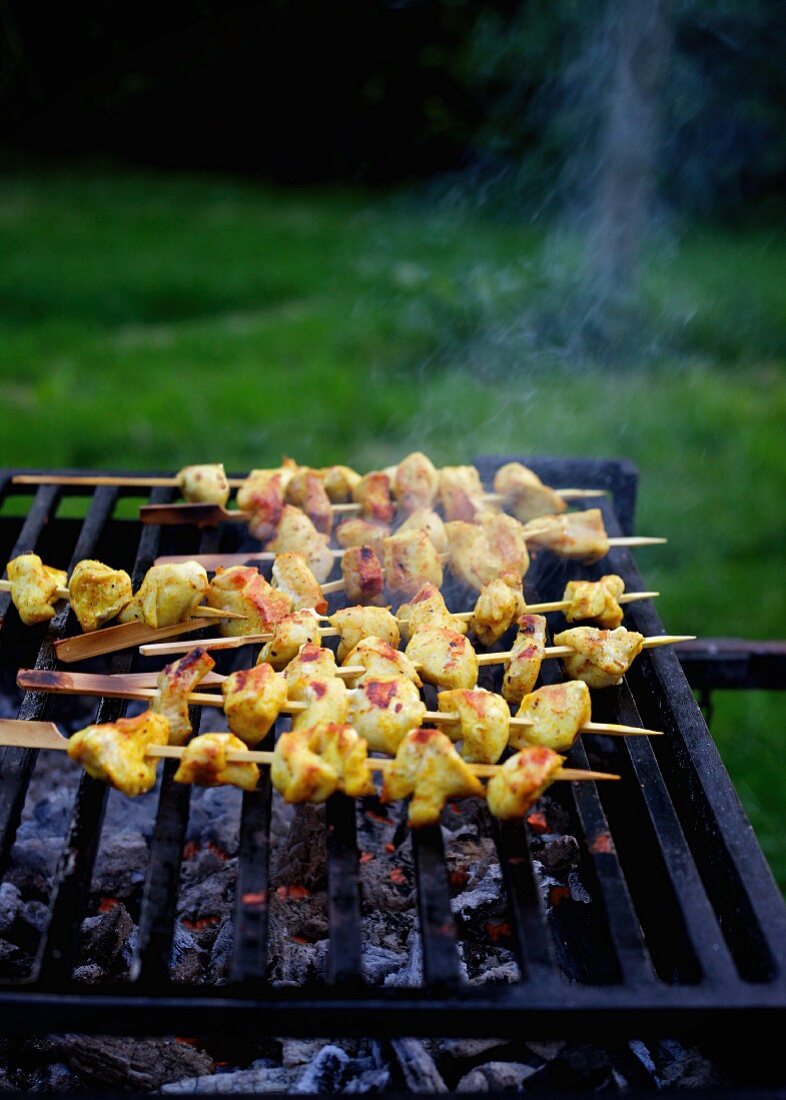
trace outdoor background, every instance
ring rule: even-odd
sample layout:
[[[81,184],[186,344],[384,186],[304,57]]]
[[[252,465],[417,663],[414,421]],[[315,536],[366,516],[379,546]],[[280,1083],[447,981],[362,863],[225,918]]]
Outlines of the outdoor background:
[[[175,3],[151,8],[110,3],[55,7],[0,0],[1,56],[0,464],[174,470],[184,463],[222,460],[231,471],[275,464],[284,452],[309,465],[346,462],[362,470],[391,463],[417,446],[441,464],[489,451],[627,457],[641,469],[638,532],[668,536],[668,546],[638,552],[640,566],[669,631],[751,638],[786,638],[783,576],[786,473],[786,242],[783,231],[786,148],[786,12],[781,2],[614,0],[311,2],[276,0],[263,4]],[[782,694],[717,694],[713,732],[781,886],[786,888],[786,774]]]

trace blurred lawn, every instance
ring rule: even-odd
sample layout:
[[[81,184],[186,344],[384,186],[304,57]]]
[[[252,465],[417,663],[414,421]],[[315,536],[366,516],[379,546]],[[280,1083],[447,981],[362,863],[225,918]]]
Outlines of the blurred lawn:
[[[346,193],[277,192],[243,183],[176,176],[48,173],[0,180],[0,317],[2,324],[0,465],[174,468],[185,462],[223,460],[230,470],[272,464],[284,452],[312,465],[341,460],[365,469],[395,460],[416,444],[440,463],[492,451],[629,457],[641,468],[638,531],[669,536],[668,546],[638,555],[646,581],[663,592],[658,608],[669,630],[761,638],[785,637],[783,571],[786,534],[786,240],[764,232],[690,231],[673,254],[652,257],[646,282],[654,324],[642,328],[642,359],[614,372],[571,369],[558,353],[533,352],[538,318],[552,313],[562,333],[576,321],[569,292],[571,247],[530,224],[467,210],[458,198],[418,203]],[[779,881],[786,889],[786,771],[780,742],[786,735],[777,696],[719,695],[713,732]]]

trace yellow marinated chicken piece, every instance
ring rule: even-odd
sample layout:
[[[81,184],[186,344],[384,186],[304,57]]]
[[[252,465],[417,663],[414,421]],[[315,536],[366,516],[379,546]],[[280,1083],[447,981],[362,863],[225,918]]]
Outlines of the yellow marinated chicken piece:
[[[365,637],[375,637],[385,640],[394,648],[398,647],[400,640],[400,633],[398,623],[387,607],[368,607],[360,605],[342,609],[330,616],[329,623],[342,634],[337,653],[337,662],[342,663],[353,648]]]
[[[208,593],[209,584],[206,570],[197,561],[190,561],[180,564],[153,565],[147,572],[138,591],[130,602],[120,611],[119,622],[139,620],[154,629],[185,621],[194,615],[199,604]]]
[[[621,577],[613,574],[603,576],[596,582],[578,580],[567,583],[562,599],[571,601],[570,607],[564,611],[567,622],[587,620],[595,620],[599,626],[605,629],[613,629],[621,625],[623,617],[623,611],[619,603],[619,597],[624,593],[625,583]]]
[[[462,741],[461,755],[467,762],[496,764],[508,744],[510,728],[510,711],[508,705],[502,697],[485,689],[475,688],[443,691],[438,694],[438,708],[440,712],[459,714],[459,722],[445,730],[452,741]]]
[[[446,521],[455,521],[474,522],[480,514],[494,509],[484,498],[484,491],[477,468],[473,466],[442,467],[440,474],[439,499]]]
[[[418,630],[425,626],[433,626],[442,627],[460,634],[467,633],[467,623],[453,615],[447,608],[441,591],[432,584],[428,583],[423,585],[408,603],[400,605],[397,614],[404,638],[409,639]]]
[[[419,508],[412,512],[398,528],[396,533],[400,534],[415,530],[424,530],[430,539],[437,553],[441,555],[448,552],[448,542],[444,522],[437,512],[428,508]]]
[[[169,733],[169,723],[164,716],[148,710],[136,717],[120,719],[116,722],[89,726],[73,735],[68,742],[67,751],[70,758],[83,766],[91,777],[102,780],[130,797],[141,795],[155,786],[158,758],[145,756],[151,745],[167,745]]]
[[[230,730],[249,746],[256,745],[266,737],[288,700],[288,685],[285,677],[275,672],[270,665],[260,664],[252,668],[239,670],[229,675],[222,683],[222,692],[224,699],[224,710]]]
[[[411,513],[418,509],[432,509],[438,495],[440,484],[440,474],[426,455],[420,452],[413,452],[399,463],[395,473],[394,490],[399,507],[406,513]]]
[[[621,627],[614,630],[605,630],[593,627],[575,627],[554,636],[554,645],[567,646],[574,650],[573,655],[561,658],[568,677],[584,681],[591,688],[604,688],[619,684],[636,656],[641,652],[644,636]]]
[[[562,557],[592,563],[602,558],[608,553],[609,544],[601,512],[598,508],[569,512],[562,515],[542,516],[525,525],[524,534],[531,546],[552,551]]]
[[[189,502],[214,504],[222,507],[226,505],[230,492],[230,488],[223,464],[213,464],[195,465],[183,467],[177,474],[177,481],[185,500]]]
[[[259,768],[255,762],[228,762],[227,757],[229,752],[246,750],[246,745],[230,733],[209,733],[195,737],[185,748],[178,768],[173,777],[175,782],[208,787],[223,785],[232,785],[247,791],[254,791],[259,781]]]
[[[319,614],[324,614],[328,606],[320,584],[309,567],[304,556],[297,552],[285,552],[277,555],[272,568],[272,586],[290,596],[295,611],[313,609]]]
[[[310,519],[318,532],[329,536],[332,529],[333,515],[331,502],[319,472],[302,466],[290,479],[286,488],[285,499],[290,503],[302,509]]]
[[[255,567],[236,566],[225,569],[218,569],[209,586],[207,594],[207,604],[212,607],[241,614],[243,618],[223,620],[218,628],[221,635],[227,637],[237,637],[249,634],[266,633],[274,629],[277,624],[292,613],[292,599],[286,592],[273,588]]]
[[[522,525],[513,517],[502,514],[482,515],[475,525],[459,521],[447,523],[445,527],[448,543],[448,551],[451,571],[465,584],[479,591],[487,584],[504,572],[514,572],[523,578],[530,563]]]
[[[337,676],[337,668],[334,654],[332,650],[325,647],[320,647],[314,644],[308,644],[303,646],[295,658],[289,663],[284,671],[284,677],[287,684],[290,697],[295,698],[308,681],[316,679],[329,679]]]
[[[465,688],[472,688],[476,684],[479,670],[477,656],[469,640],[458,632],[440,627],[423,626],[412,635],[405,650],[406,655],[417,668],[423,680],[445,690]]]
[[[393,766],[385,771],[381,801],[390,802],[412,795],[408,813],[409,826],[415,828],[438,823],[441,812],[449,799],[475,796],[482,797],[484,792],[483,786],[459,755],[448,737],[438,730],[421,728],[407,733],[398,748]]]
[[[529,566],[529,558],[523,525],[512,516],[502,513],[480,515],[478,521],[487,541],[488,551],[498,572],[513,571],[523,578]]]
[[[296,464],[290,460],[284,460],[282,466],[276,469],[253,469],[238,490],[237,503],[240,510],[249,514],[248,526],[250,534],[259,541],[266,542],[275,535],[283,512],[287,485],[297,468]]]
[[[477,599],[469,626],[470,631],[483,646],[491,646],[510,628],[525,611],[526,606],[523,594],[521,577],[514,571],[506,571],[483,586]]]
[[[84,631],[95,630],[117,616],[132,599],[132,584],[128,573],[123,570],[116,570],[96,560],[85,559],[76,564],[69,583],[69,596],[71,607]]]
[[[340,547],[345,548],[369,546],[381,561],[384,552],[383,542],[390,534],[390,525],[374,523],[362,518],[357,517],[344,521],[336,528],[335,537]]]
[[[341,791],[352,797],[362,797],[375,791],[368,762],[366,742],[347,724],[321,723],[314,728],[284,733],[276,743],[271,770],[271,781],[287,803],[311,802],[318,803],[323,802],[336,791]]]
[[[406,677],[391,675],[364,678],[358,686],[349,692],[349,711],[347,719],[360,736],[366,740],[371,751],[394,755],[405,735],[411,730],[420,727],[426,712],[426,706],[414,684]]]
[[[362,640],[348,653],[342,664],[346,666],[361,666],[366,670],[360,679],[364,680],[370,677],[385,676],[405,676],[418,688],[422,687],[422,682],[412,661],[402,652],[383,640],[372,636]]]
[[[536,745],[548,747],[556,752],[567,753],[573,744],[579,732],[591,720],[591,703],[589,690],[584,682],[576,679],[562,683],[546,685],[525,696],[518,711],[518,717],[525,718],[533,723],[531,727],[513,727],[511,731],[510,744],[517,749]]]
[[[167,666],[159,674],[157,680],[157,694],[151,703],[150,708],[153,713],[164,715],[169,724],[169,744],[182,745],[188,741],[192,733],[188,710],[187,696],[214,666],[215,662],[207,652],[200,648],[196,648]]]
[[[332,503],[347,503],[352,501],[352,494],[354,487],[361,481],[361,475],[351,468],[343,465],[336,465],[322,468],[319,472],[322,477],[325,489]]]
[[[384,603],[384,573],[380,562],[372,547],[367,544],[356,547],[351,547],[344,551],[341,560],[341,568],[347,600],[352,603],[369,605]]]
[[[256,663],[268,663],[277,671],[281,671],[295,658],[302,647],[307,644],[321,647],[321,634],[318,617],[310,610],[302,610],[288,615],[273,627],[273,639],[264,645]]]
[[[364,475],[353,488],[353,501],[361,505],[361,517],[373,523],[390,524],[394,517],[395,510],[391,495],[391,480],[387,473],[379,471],[374,471]]]
[[[67,572],[44,565],[38,554],[32,553],[21,554],[7,564],[8,577],[11,582],[11,598],[23,623],[27,625],[48,621],[55,615],[54,603],[61,598],[57,594],[57,588],[66,586]]]
[[[402,533],[397,533],[384,540],[384,566],[386,583],[389,590],[396,595],[411,596],[415,595],[424,583],[430,583],[440,588],[443,580],[443,570],[439,555],[424,529]]]
[[[291,724],[292,730],[300,730],[309,728],[323,722],[344,724],[347,720],[349,701],[347,687],[343,680],[337,677],[329,679],[316,679],[298,682],[295,691],[290,690],[289,697],[292,702],[306,703],[306,709],[294,715]]]
[[[285,505],[283,509],[275,536],[267,545],[267,549],[277,554],[290,551],[299,552],[304,556],[309,567],[320,585],[325,582],[333,567],[334,557],[328,546],[329,537],[317,531],[310,519],[303,511],[291,505]]]
[[[509,703],[518,705],[524,697],[532,691],[539,675],[546,643],[546,618],[541,615],[524,614],[519,619],[519,630],[511,650],[512,656],[506,667],[503,679],[502,694]]]
[[[554,780],[561,769],[564,758],[546,747],[533,747],[523,749],[500,766],[500,770],[490,779],[486,789],[489,810],[497,819],[512,820],[523,818],[532,806]]]
[[[538,476],[530,469],[518,462],[512,462],[501,467],[497,472],[494,479],[494,491],[506,497],[505,506],[522,524],[540,516],[564,512],[567,506],[565,502],[554,490],[543,484]]]

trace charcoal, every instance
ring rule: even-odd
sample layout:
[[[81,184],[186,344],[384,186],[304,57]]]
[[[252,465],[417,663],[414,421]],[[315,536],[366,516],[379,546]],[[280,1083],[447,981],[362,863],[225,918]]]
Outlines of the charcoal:
[[[79,961],[81,965],[94,964],[102,966],[106,971],[111,971],[119,960],[122,965],[124,947],[133,929],[133,923],[125,907],[121,904],[116,904],[106,911],[83,921],[81,930],[82,938],[79,955]]]
[[[88,1083],[144,1090],[159,1088],[167,1082],[180,1080],[187,1075],[198,1077],[213,1070],[212,1060],[203,1052],[190,1045],[168,1038],[139,1038],[72,1035],[61,1036],[57,1041],[58,1052],[71,1070],[77,1073]]]
[[[384,981],[384,985],[390,987],[414,987],[422,984],[423,978],[422,948],[420,938],[414,928],[408,939],[408,952],[404,966],[399,970],[388,975]]]
[[[6,935],[14,926],[21,904],[21,896],[17,887],[12,882],[4,882],[0,887],[0,936]]]
[[[364,950],[362,959],[364,979],[373,984],[382,983],[388,976],[401,970],[407,964],[407,958],[404,954],[372,944]]]
[[[235,856],[238,850],[240,821],[238,792],[224,787],[193,792],[188,831],[188,838],[193,840],[202,848],[213,846],[227,856]]]
[[[21,950],[18,945],[7,940],[0,938],[0,973],[4,977],[15,978],[25,976],[32,961],[30,955]]]
[[[26,902],[20,907],[15,928],[14,939],[25,950],[32,954],[36,951],[40,936],[48,921],[48,906],[40,901],[32,900]]]
[[[508,1044],[510,1040],[501,1038],[473,1039],[458,1038],[444,1040],[440,1043],[444,1054],[458,1061],[473,1059],[491,1050]]]
[[[297,1076],[297,1070],[272,1066],[264,1059],[246,1069],[233,1072],[187,1078],[163,1085],[161,1092],[167,1094],[226,1094],[239,1093],[252,1094],[286,1092],[290,1090]]]
[[[461,921],[475,921],[482,920],[485,915],[489,915],[493,912],[498,912],[503,908],[502,871],[497,863],[489,867],[485,875],[473,889],[465,889],[458,897],[453,899],[452,908],[455,916]]]
[[[323,1047],[312,1061],[308,1064],[293,1091],[299,1094],[325,1094],[330,1095],[342,1091],[344,1084],[348,1078],[352,1061],[347,1053],[336,1045],[328,1044]]]
[[[203,981],[204,969],[209,960],[207,952],[198,945],[189,931],[184,928],[180,922],[176,922],[170,959],[170,970],[173,981],[187,983]]]
[[[178,915],[194,923],[217,917],[227,912],[227,907],[233,896],[236,873],[235,861],[228,863],[217,858],[213,853],[205,851],[197,858],[187,862],[184,866],[181,889],[178,901]]]
[[[291,1068],[304,1065],[312,1061],[316,1056],[327,1044],[327,1039],[316,1039],[284,1038],[282,1042],[282,1060],[284,1067]]]
[[[271,864],[271,879],[274,885],[295,886],[305,887],[312,892],[325,887],[326,879],[325,806],[305,803],[295,807],[295,812],[284,843],[275,847]]]
[[[390,1071],[386,1068],[365,1069],[358,1075],[353,1077],[341,1091],[345,1094],[373,1094],[385,1091],[390,1081]]]
[[[714,1063],[703,1056],[697,1048],[685,1046],[677,1040],[662,1040],[653,1044],[653,1052],[656,1069],[656,1079],[659,1087],[675,1089],[705,1089],[711,1091],[724,1084],[724,1076],[719,1068]]]
[[[525,1063],[508,1062],[489,1062],[474,1068],[459,1081],[455,1090],[460,1093],[491,1093],[523,1091],[524,1082],[539,1071]]]
[[[575,837],[570,835],[564,835],[549,840],[544,844],[540,854],[541,859],[546,869],[554,873],[564,874],[573,868],[578,861],[579,855],[579,846]]]
[[[54,874],[58,864],[63,838],[55,837],[29,837],[22,840],[18,837],[12,851],[12,863],[5,880],[17,886],[23,896],[44,900],[48,897]]]
[[[391,1045],[408,1090],[415,1093],[443,1093],[448,1091],[432,1057],[428,1052],[423,1042],[415,1038],[392,1039]]]
[[[148,859],[148,845],[141,833],[120,832],[116,833],[105,830],[100,849],[93,878],[95,892],[101,896],[114,898],[124,901],[129,900],[139,893],[144,882]]]
[[[234,944],[234,933],[232,920],[228,919],[222,923],[213,943],[210,964],[210,980],[216,982],[225,979],[228,973]]]

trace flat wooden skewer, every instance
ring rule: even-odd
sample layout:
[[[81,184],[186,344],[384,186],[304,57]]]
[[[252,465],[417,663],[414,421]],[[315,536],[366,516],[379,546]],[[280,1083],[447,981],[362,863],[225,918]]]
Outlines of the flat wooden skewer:
[[[28,669],[18,671],[17,684],[24,689],[59,694],[97,696],[142,701],[154,699],[157,695],[156,684],[158,673],[124,674],[106,675],[86,673],[70,673],[47,670]],[[663,732],[634,726],[593,722],[589,721],[579,732],[626,736],[659,736]],[[188,705],[223,707],[223,696],[195,691],[187,696]],[[430,723],[453,725],[460,722],[461,716],[455,712],[426,711],[422,719]],[[298,714],[306,710],[309,704],[290,700],[281,709],[281,713]],[[222,684],[227,677],[212,673],[200,683],[205,686]],[[533,724],[532,720],[513,716],[510,721],[513,728],[530,728]],[[353,669],[353,675],[357,675],[359,670]]]
[[[3,719],[0,723],[0,745],[4,746],[65,751],[69,740],[61,735],[56,725],[50,722]],[[571,781],[594,780],[619,780],[621,776],[611,773],[561,767],[552,778]],[[271,765],[275,754],[271,751],[249,750],[231,750],[225,755],[229,763],[253,763]],[[145,755],[154,758],[180,759],[185,751],[183,746],[150,746]],[[500,769],[502,765],[468,764],[469,769],[478,777],[493,777]],[[383,772],[393,767],[396,762],[391,758],[368,757],[371,770]]]
[[[216,619],[244,617],[236,613],[204,606],[196,608],[196,615],[183,622],[153,629],[139,620],[103,628],[55,641],[54,645],[57,657],[62,661],[69,663],[112,652],[116,650],[148,643],[155,639],[168,638],[195,631],[213,625]]]

